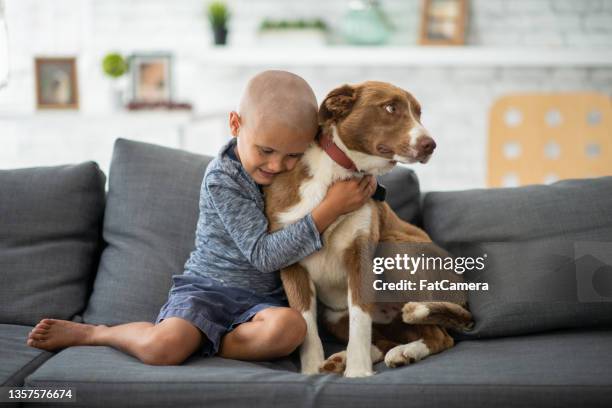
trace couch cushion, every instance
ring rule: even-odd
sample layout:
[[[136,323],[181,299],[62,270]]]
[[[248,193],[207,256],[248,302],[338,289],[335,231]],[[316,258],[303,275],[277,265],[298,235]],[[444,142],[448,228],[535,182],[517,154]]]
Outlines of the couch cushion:
[[[33,328],[30,326],[0,324],[0,386],[22,386],[24,378],[31,373],[45,361],[54,355],[52,353],[27,346],[26,341],[28,334]]]
[[[131,406],[282,407],[395,407],[399,406],[422,407],[543,407],[612,406],[612,354],[608,352],[612,339],[612,331],[593,330],[581,332],[559,332],[502,339],[471,340],[458,343],[456,347],[407,367],[388,369],[381,363],[376,365],[377,375],[367,378],[349,379],[334,375],[308,377],[297,373],[296,357],[261,363],[211,358],[191,357],[181,366],[149,366],[117,350],[106,347],[73,347],[60,352],[25,380],[28,386],[43,387],[77,386],[77,400],[81,406],[120,406],[129,402]]]
[[[211,158],[175,149],[123,139],[116,139],[109,177],[109,190],[104,221],[104,238],[108,245],[103,252],[92,295],[84,316],[86,322],[96,324],[118,324],[133,321],[154,321],[161,306],[166,302],[171,283],[171,275],[183,273],[185,263],[194,247],[195,230],[199,212],[199,193],[205,169]],[[419,186],[413,171],[399,167],[380,181],[387,186],[389,201],[404,219],[412,220],[418,217]]]
[[[91,298],[84,314],[84,320],[88,323],[113,325],[133,321],[154,321],[161,306],[166,302],[171,283],[171,275],[183,273],[183,267],[194,245],[195,230],[198,214],[199,192],[205,169],[211,158],[165,147],[118,138],[115,142],[109,177],[109,188],[104,219],[103,236],[107,246],[102,254]]]
[[[542,185],[503,189],[488,189],[453,192],[434,192],[426,195],[423,208],[424,226],[434,241],[457,256],[487,256],[483,272],[474,271],[465,273],[467,281],[489,283],[489,291],[469,291],[469,302],[476,321],[475,329],[468,335],[478,337],[512,335],[561,328],[612,325],[612,176],[595,179],[561,181],[548,186]]]
[[[96,163],[88,162],[82,164],[9,170],[0,170],[0,323],[34,325],[41,319],[47,317],[71,320],[84,309],[101,249],[101,229],[105,197],[105,176]]]

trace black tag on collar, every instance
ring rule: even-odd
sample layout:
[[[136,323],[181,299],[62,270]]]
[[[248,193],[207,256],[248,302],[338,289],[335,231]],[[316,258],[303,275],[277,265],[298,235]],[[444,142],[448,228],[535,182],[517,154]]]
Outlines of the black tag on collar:
[[[386,190],[385,186],[379,183],[377,183],[377,187],[375,192],[372,196],[373,199],[379,201],[385,201],[386,197]]]

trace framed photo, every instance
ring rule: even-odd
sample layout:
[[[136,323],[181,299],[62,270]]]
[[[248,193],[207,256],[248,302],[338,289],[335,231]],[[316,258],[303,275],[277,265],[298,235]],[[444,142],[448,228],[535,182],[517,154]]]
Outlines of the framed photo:
[[[422,5],[421,24],[420,43],[424,45],[462,45],[465,41],[465,30],[467,14],[467,0],[423,0]]]
[[[35,58],[35,73],[37,105],[37,109],[78,109],[78,88],[76,58]]]
[[[132,100],[139,103],[152,104],[170,102],[172,99],[172,79],[171,75],[172,63],[172,58],[171,54],[163,53],[155,54],[135,54],[130,57],[130,67],[132,78]]]

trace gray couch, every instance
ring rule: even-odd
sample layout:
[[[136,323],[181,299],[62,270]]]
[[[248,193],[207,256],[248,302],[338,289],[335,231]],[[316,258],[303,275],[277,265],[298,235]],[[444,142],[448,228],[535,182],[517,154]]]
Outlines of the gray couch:
[[[490,292],[470,293],[470,304],[477,324],[471,333],[457,333],[457,346],[410,366],[388,370],[383,363],[375,365],[376,376],[355,380],[331,375],[308,377],[300,374],[298,354],[275,361],[255,363],[193,356],[180,366],[151,366],[110,347],[71,347],[52,354],[25,345],[28,332],[43,317],[111,325],[134,321],[153,321],[167,297],[173,274],[180,274],[193,246],[200,185],[208,157],[177,150],[118,138],[114,148],[107,195],[104,175],[93,161],[76,165],[0,171],[0,385],[77,389],[77,406],[211,406],[232,407],[306,406],[397,407],[541,407],[612,406],[612,292],[608,254],[612,243],[612,177],[560,182],[550,186],[429,193],[421,196],[414,172],[399,168],[382,179],[389,189],[388,200],[402,218],[421,224],[437,242],[457,256],[488,253],[487,269],[466,279],[490,282]],[[327,354],[343,348],[323,332]]]

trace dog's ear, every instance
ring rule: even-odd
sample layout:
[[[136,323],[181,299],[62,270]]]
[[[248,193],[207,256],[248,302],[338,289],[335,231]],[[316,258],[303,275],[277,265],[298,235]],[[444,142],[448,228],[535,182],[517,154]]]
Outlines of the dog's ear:
[[[321,104],[319,111],[319,123],[322,124],[329,120],[338,120],[348,115],[352,108],[356,100],[356,89],[346,84],[333,90],[328,94]]]

